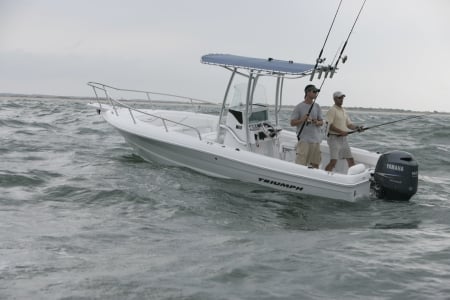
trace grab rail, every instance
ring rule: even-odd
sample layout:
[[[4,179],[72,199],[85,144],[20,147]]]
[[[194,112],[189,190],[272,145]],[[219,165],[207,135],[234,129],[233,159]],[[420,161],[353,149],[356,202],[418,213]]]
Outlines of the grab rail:
[[[237,142],[245,146],[247,146],[247,144],[246,142],[241,140],[229,126],[221,124],[220,126],[219,124],[219,127],[229,132]]]
[[[217,105],[217,103],[214,103],[209,101],[196,98],[190,97],[174,94],[165,93],[148,91],[143,90],[127,89],[119,88],[104,84],[96,82],[88,82],[87,85],[92,86],[90,87],[94,88],[94,93],[96,88],[104,91],[107,97],[108,97],[106,89],[110,89],[125,92],[133,92],[143,94],[145,94],[150,103],[153,104],[150,95],[166,96],[169,97],[180,99],[188,100],[192,105],[196,102],[204,104],[208,104]]]
[[[116,105],[121,107],[128,108],[129,112],[134,124],[136,124],[135,118],[132,112],[133,111],[156,118],[161,120],[167,133],[168,129],[166,122],[176,124],[187,128],[192,130],[196,132],[200,140],[202,140],[201,134],[199,130],[192,126],[164,118],[160,116],[151,114],[142,110],[138,109],[114,99],[109,95],[107,89],[113,89],[119,91],[145,93],[149,101],[151,101],[149,94],[161,95],[190,100],[191,104],[193,104],[193,101],[197,101],[201,103],[210,104],[214,104],[214,103],[199,99],[187,97],[171,94],[159,93],[147,91],[126,89],[117,88],[103,84],[95,82],[88,82],[87,84],[92,87],[96,96],[97,101],[99,104],[101,110],[102,108],[102,104],[100,100],[101,98],[98,96],[97,89],[103,91],[105,94],[105,100],[109,100],[110,103],[113,108],[117,117],[119,115],[117,110]]]

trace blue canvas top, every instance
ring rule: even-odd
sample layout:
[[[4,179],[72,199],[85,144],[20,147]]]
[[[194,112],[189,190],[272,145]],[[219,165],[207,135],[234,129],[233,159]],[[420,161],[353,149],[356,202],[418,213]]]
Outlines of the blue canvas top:
[[[314,65],[309,64],[295,63],[291,61],[276,60],[271,58],[265,59],[246,57],[227,54],[209,54],[202,56],[201,63],[223,66],[226,67],[234,67],[267,72],[270,73],[274,73],[294,75],[305,75],[314,69]]]

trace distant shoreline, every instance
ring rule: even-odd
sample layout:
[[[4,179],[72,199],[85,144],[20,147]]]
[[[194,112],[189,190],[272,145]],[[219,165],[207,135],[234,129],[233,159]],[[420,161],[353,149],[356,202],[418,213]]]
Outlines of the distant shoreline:
[[[94,101],[98,100],[94,97],[84,96],[62,96],[39,94],[31,94],[9,93],[0,93],[0,98],[23,98],[45,100],[47,99],[52,100],[59,100],[57,99],[66,100],[77,100]],[[345,107],[346,110],[353,111],[378,111],[398,113],[408,113],[406,114],[415,113],[430,113],[430,111],[417,111],[401,109],[383,108],[354,107]],[[153,101],[153,103],[160,104],[175,105],[186,104],[188,103],[182,102],[177,102]],[[450,112],[433,111],[434,113],[439,114],[450,114]],[[283,105],[284,109],[292,108],[296,105]],[[130,99],[130,101],[148,101],[146,100]],[[326,111],[330,106],[321,105]],[[270,105],[270,107],[274,107],[274,105]],[[207,103],[202,105],[208,105]],[[216,105],[221,105],[220,103]]]

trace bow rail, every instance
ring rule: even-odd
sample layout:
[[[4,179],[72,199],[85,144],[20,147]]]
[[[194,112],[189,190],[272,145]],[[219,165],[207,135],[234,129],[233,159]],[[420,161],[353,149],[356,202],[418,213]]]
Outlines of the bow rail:
[[[117,116],[119,115],[117,107],[122,107],[128,109],[129,112],[134,124],[136,124],[136,119],[132,112],[137,112],[161,120],[166,132],[169,131],[167,123],[175,124],[193,131],[196,133],[200,140],[202,140],[200,131],[195,127],[159,116],[131,106],[116,99],[111,96],[112,92],[116,92],[135,93],[139,95],[145,95],[147,99],[134,98],[136,99],[131,99],[121,98],[124,100],[131,100],[140,101],[144,100],[149,102],[152,109],[155,102],[167,103],[169,102],[177,104],[185,104],[187,103],[194,106],[198,104],[211,105],[219,105],[216,103],[196,98],[195,98],[172,94],[140,90],[119,88],[96,82],[89,82],[86,84],[93,88],[100,110],[102,109],[102,101],[108,101]],[[153,96],[163,97],[160,99],[155,99]],[[104,98],[99,95],[102,91],[104,94]]]

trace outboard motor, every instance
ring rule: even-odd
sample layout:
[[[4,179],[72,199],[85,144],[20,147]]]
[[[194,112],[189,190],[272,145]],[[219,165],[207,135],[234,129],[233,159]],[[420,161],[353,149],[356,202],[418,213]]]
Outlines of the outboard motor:
[[[402,151],[392,151],[384,154],[379,157],[376,167],[372,184],[372,188],[378,198],[390,200],[402,200],[407,201],[417,192],[418,184],[418,163],[410,153]]]

